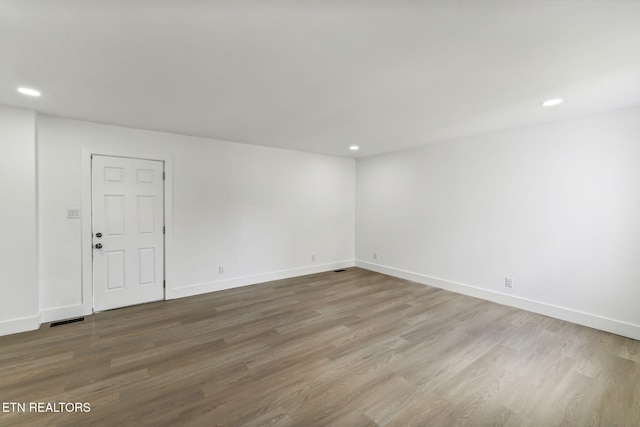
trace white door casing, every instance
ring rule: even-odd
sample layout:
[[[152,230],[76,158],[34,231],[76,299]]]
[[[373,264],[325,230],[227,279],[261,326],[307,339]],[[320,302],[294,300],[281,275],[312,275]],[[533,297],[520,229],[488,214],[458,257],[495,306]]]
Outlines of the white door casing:
[[[93,311],[99,311],[164,299],[164,200],[163,161],[92,155],[92,221],[93,263]]]

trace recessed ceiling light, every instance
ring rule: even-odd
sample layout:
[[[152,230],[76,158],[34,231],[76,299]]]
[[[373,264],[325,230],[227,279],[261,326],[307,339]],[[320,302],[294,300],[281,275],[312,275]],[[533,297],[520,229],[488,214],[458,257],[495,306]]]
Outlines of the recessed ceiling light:
[[[349,147],[351,151],[355,151],[359,150],[359,146],[355,145],[352,145]]]
[[[41,92],[37,90],[30,88],[20,87],[16,90],[21,93],[28,96],[37,97],[41,96]]]
[[[551,99],[544,101],[541,105],[546,107],[550,106],[554,106],[559,104],[563,102],[563,99],[557,98],[555,99]]]

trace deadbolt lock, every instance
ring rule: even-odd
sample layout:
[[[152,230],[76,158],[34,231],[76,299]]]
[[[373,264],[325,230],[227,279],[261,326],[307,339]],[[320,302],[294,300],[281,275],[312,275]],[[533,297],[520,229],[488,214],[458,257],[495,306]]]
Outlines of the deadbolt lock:
[[[100,233],[96,233],[95,237],[100,238],[102,237],[102,233],[98,232]]]

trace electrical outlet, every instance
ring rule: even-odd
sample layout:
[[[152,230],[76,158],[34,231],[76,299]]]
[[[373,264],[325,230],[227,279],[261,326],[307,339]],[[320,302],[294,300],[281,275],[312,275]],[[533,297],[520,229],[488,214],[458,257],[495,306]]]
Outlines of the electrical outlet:
[[[316,261],[316,257],[314,253],[312,256],[311,254],[311,261],[314,262]]]
[[[219,266],[219,273],[220,275],[224,274],[224,268],[223,266]]]
[[[513,288],[513,278],[509,277],[505,277],[504,283],[505,285],[505,287],[512,288]]]
[[[378,255],[377,252],[374,252],[373,255],[373,259],[377,259],[376,260],[378,259]]]

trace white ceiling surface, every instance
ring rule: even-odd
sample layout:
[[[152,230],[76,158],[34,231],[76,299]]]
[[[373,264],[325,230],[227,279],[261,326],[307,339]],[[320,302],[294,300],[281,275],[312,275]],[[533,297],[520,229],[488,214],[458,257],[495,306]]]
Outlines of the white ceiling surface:
[[[170,0],[0,0],[0,104],[33,109],[45,114],[125,126],[343,156],[366,156],[476,134],[596,112],[640,105],[640,1],[608,0],[312,0],[308,1]],[[38,87],[44,94],[37,100],[16,93],[17,86]],[[539,102],[554,97],[566,98],[565,104],[545,110]],[[355,155],[347,149],[353,143],[362,147]]]

